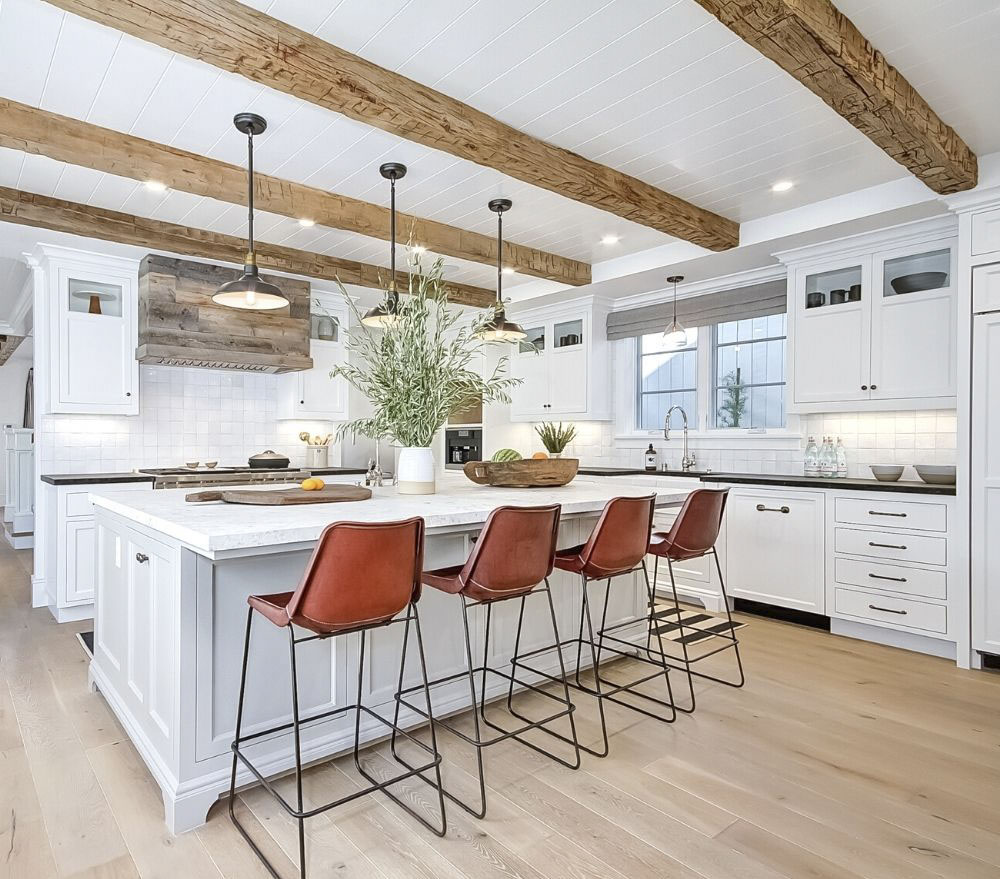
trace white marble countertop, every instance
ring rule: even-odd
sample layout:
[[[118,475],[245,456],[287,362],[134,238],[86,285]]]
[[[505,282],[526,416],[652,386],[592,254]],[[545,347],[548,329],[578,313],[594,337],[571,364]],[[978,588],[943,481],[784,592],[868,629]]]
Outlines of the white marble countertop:
[[[505,505],[539,505],[560,502],[563,517],[599,512],[611,497],[649,494],[652,487],[622,484],[608,479],[598,482],[579,480],[559,488],[507,489],[478,486],[459,475],[446,474],[438,477],[438,491],[435,495],[403,496],[391,487],[373,489],[373,498],[361,502],[287,506],[262,506],[185,502],[186,489],[114,491],[112,486],[92,492],[90,497],[95,507],[123,517],[209,557],[227,551],[314,542],[327,524],[337,521],[389,521],[422,515],[429,531],[481,526],[492,509]],[[690,480],[690,485],[655,485],[658,505],[681,503],[699,483]],[[281,487],[272,484],[258,490]]]

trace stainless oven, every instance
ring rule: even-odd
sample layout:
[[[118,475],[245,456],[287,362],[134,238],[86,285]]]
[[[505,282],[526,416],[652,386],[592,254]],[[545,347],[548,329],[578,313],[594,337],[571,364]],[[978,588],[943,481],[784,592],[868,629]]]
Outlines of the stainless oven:
[[[482,460],[482,428],[464,428],[455,427],[445,429],[445,468],[450,469],[463,469],[465,462]]]

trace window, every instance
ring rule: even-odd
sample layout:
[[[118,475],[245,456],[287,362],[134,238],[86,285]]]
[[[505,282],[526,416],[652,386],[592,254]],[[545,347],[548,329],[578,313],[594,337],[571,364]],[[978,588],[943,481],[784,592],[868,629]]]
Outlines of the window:
[[[638,367],[637,384],[637,426],[639,430],[657,430],[662,428],[667,412],[672,405],[680,405],[685,411],[692,429],[697,423],[698,332],[695,328],[687,331],[686,347],[680,348],[664,344],[662,333],[658,332],[642,336],[639,340],[637,363]],[[681,421],[679,413],[675,413],[671,421],[672,426],[680,427]]]
[[[713,386],[715,428],[777,428],[785,425],[785,376],[786,314],[770,316],[718,324],[714,329]]]
[[[660,431],[670,406],[678,405],[685,409],[691,429],[777,429],[786,426],[785,401],[786,316],[782,313],[765,317],[732,321],[698,329],[688,329],[685,346],[679,349],[664,343],[662,333],[656,332],[639,337],[636,344],[636,384],[634,429],[640,431]],[[671,428],[681,428],[682,420],[679,411],[671,417]]]

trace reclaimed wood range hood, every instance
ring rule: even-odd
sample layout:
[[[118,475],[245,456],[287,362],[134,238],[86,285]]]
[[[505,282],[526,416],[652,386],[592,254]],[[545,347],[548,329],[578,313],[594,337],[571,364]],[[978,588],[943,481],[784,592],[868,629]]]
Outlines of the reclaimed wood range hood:
[[[314,364],[310,355],[310,283],[284,277],[267,279],[279,284],[289,303],[288,307],[266,312],[235,309],[213,303],[212,296],[222,284],[236,279],[242,273],[235,269],[149,254],[141,262],[139,272],[138,345],[135,356],[139,363],[272,373],[281,373],[309,369]]]

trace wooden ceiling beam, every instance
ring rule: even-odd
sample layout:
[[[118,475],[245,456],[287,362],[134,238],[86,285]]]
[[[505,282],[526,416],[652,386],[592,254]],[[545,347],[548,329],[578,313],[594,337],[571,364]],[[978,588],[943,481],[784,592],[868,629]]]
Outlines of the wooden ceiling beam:
[[[744,40],[806,86],[858,130],[937,193],[947,194],[974,188],[978,179],[977,158],[957,133],[940,118],[912,86],[829,0],[696,0],[704,8]]]
[[[246,205],[246,170],[241,167],[5,99],[0,99],[0,146],[49,157],[59,161],[141,181],[156,180],[173,189],[234,204]],[[258,208],[295,219],[309,218],[320,225],[390,240],[390,211],[385,207],[259,173],[255,173],[255,203]],[[496,238],[405,214],[397,214],[401,235],[437,254],[492,265],[496,264]],[[579,287],[592,281],[589,264],[510,242],[504,242],[504,264],[521,273]]]
[[[738,245],[738,224],[635,178],[524,133],[438,91],[383,68],[235,0],[51,0],[59,8],[231,72],[406,139],[448,153],[629,220],[713,250],[724,250]]]
[[[184,255],[223,263],[242,264],[246,250],[246,241],[237,237],[99,208],[0,186],[0,221],[148,248],[153,251]],[[257,241],[256,249],[257,263],[262,269],[376,289],[385,289],[389,271],[382,267]],[[462,284],[446,283],[448,298],[455,303],[477,307],[490,307],[495,301],[495,292],[482,288]],[[397,286],[402,292],[408,289],[409,275],[403,271],[397,271]]]

